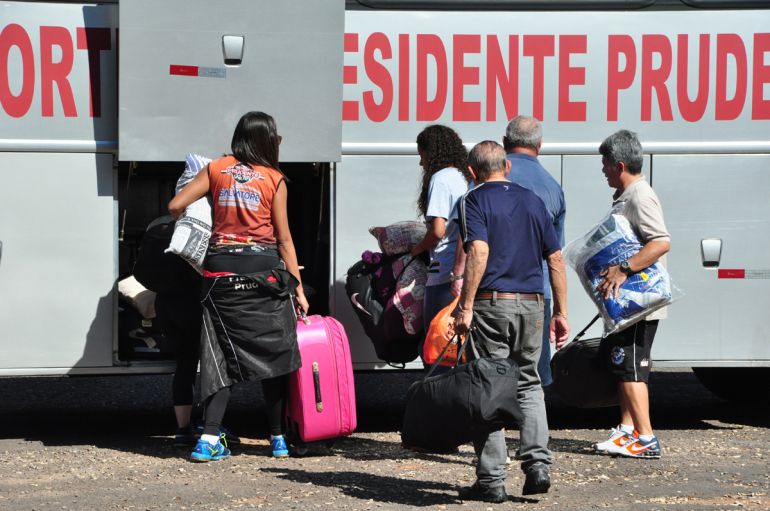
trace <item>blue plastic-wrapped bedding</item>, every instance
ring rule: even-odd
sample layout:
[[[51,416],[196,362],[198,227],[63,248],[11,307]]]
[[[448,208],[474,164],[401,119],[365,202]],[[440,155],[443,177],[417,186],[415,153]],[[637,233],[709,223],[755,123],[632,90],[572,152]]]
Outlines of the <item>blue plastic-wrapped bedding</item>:
[[[604,321],[605,335],[621,330],[671,302],[672,298],[670,279],[666,269],[658,262],[629,276],[620,289],[617,298],[604,299],[603,293],[599,292],[597,288],[605,278],[601,274],[605,269],[631,257],[640,251],[642,246],[627,220],[622,214],[622,204],[613,208],[601,223],[582,237],[570,243],[564,250],[565,261],[576,271],[584,288],[597,306]]]

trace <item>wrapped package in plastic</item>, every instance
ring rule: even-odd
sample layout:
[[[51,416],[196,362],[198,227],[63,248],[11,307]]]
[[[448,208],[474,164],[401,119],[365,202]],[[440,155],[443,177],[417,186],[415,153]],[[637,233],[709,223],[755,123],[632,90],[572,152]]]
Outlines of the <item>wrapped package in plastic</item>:
[[[189,205],[181,216],[177,219],[170,244],[166,252],[177,254],[191,264],[200,274],[212,231],[212,207],[208,194]],[[196,177],[198,173],[207,166],[211,159],[191,153],[185,157],[185,170],[177,182],[176,189],[177,193]]]
[[[562,253],[567,263],[577,274],[583,287],[596,305],[603,319],[605,336],[623,329],[642,319],[652,312],[672,302],[672,287],[668,273],[659,261],[648,267],[629,276],[620,288],[617,299],[613,295],[607,300],[597,288],[604,278],[601,274],[607,268],[628,259],[640,251],[642,247],[628,220],[623,216],[623,202],[612,208],[602,222],[582,237],[570,242]]]

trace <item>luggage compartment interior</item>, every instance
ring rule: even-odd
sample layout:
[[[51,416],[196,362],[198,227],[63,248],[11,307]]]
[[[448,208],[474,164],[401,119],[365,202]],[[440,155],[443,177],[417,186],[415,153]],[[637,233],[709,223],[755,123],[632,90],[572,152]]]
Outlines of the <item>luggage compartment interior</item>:
[[[329,235],[330,207],[329,199],[330,163],[286,163],[281,165],[281,169],[288,179],[288,216],[299,264],[304,267],[301,273],[306,294],[313,314],[329,314],[329,289],[330,243]],[[144,232],[149,223],[160,216],[167,215],[167,204],[174,194],[176,183],[184,168],[183,163],[155,162],[120,162],[118,170],[118,220],[119,280],[130,276]],[[134,307],[121,297],[118,303],[118,358],[119,362],[144,361],[173,361],[173,348],[164,338],[158,326],[158,318],[150,319],[143,318]]]

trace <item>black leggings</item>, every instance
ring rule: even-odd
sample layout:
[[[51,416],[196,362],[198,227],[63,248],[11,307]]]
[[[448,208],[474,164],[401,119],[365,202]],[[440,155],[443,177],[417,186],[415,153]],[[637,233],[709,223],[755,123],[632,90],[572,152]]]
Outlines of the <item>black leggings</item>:
[[[283,434],[283,424],[285,400],[287,381],[287,374],[274,378],[261,380],[262,389],[266,406],[270,434],[275,436]],[[231,393],[231,387],[225,387],[210,397],[207,401],[205,411],[205,421],[204,434],[213,435],[218,435]]]
[[[220,272],[225,271],[241,274],[252,273],[282,267],[282,263],[279,258],[271,255],[259,254],[245,252],[236,254],[208,254],[205,265],[207,271]],[[271,435],[281,435],[283,431],[283,420],[287,381],[287,374],[275,378],[265,379],[261,381],[263,393],[267,408],[268,422]],[[220,390],[206,401],[204,434],[217,435],[231,394],[231,388],[227,387]]]
[[[172,390],[173,406],[193,405],[194,385],[198,367],[201,326],[202,308],[198,296],[193,294],[177,295],[159,294],[156,299],[156,310],[160,326],[167,339],[173,344],[176,363],[172,384]]]

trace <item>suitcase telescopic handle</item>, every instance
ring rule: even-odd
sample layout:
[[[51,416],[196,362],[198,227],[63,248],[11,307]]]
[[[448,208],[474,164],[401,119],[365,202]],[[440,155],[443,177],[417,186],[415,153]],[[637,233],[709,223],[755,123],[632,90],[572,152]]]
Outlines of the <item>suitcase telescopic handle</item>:
[[[323,405],[321,393],[320,379],[320,375],[319,366],[317,362],[313,362],[312,367],[315,398],[316,404],[316,409],[319,413],[323,411]]]

